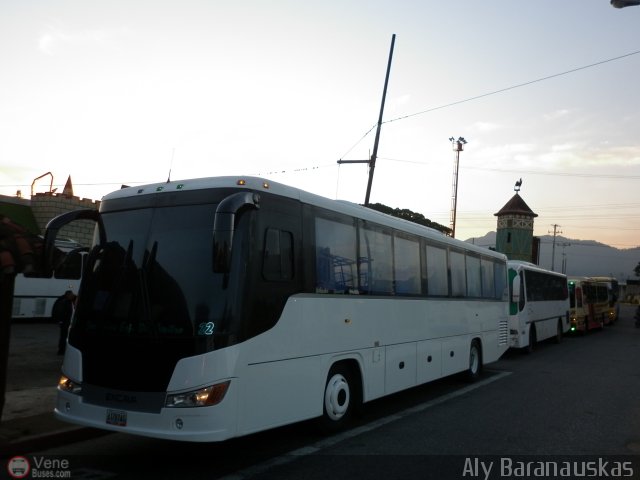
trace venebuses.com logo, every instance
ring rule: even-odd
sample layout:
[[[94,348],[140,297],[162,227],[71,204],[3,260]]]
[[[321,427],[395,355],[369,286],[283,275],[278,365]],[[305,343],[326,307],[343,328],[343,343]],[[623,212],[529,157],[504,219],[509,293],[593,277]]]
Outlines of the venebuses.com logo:
[[[30,478],[71,478],[70,463],[68,459],[63,459],[57,458],[53,459],[42,456],[35,456],[30,460],[24,456],[14,456],[8,460],[6,468],[10,477],[16,479],[22,479],[27,478],[30,474]]]
[[[31,468],[30,464],[28,459],[22,456],[15,456],[8,460],[7,466],[7,470],[9,474],[12,478],[21,479],[27,477],[30,472]]]

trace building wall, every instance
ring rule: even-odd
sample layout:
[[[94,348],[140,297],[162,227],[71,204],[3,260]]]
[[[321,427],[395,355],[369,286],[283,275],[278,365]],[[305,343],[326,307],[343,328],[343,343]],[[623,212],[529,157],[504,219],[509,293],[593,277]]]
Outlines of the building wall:
[[[40,230],[44,233],[47,224],[50,220],[59,215],[71,211],[81,209],[91,209],[98,210],[101,201],[86,199],[82,199],[78,197],[61,194],[54,194],[48,193],[37,193],[31,197],[31,208]],[[74,222],[62,228],[58,236],[60,238],[68,238],[88,247],[92,245],[94,226],[94,221],[84,220]]]
[[[533,217],[525,215],[509,214],[498,217],[498,225],[496,239],[496,250],[504,254],[511,260],[520,260],[529,262],[533,262]]]

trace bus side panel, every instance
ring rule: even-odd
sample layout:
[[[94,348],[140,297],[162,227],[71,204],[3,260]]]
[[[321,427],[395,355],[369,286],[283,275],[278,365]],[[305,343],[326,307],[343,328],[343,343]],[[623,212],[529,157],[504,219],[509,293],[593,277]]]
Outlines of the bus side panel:
[[[243,435],[322,415],[322,402],[325,379],[322,357],[312,357],[291,359],[270,363],[254,364],[246,366],[242,371],[242,376],[239,380],[240,386],[238,413],[238,434]]]
[[[416,350],[417,346],[415,342],[410,343],[386,346],[385,390],[385,394],[389,394],[409,388],[416,385],[417,378],[416,367]]]
[[[420,384],[439,379],[442,375],[442,344],[440,340],[426,340],[417,343],[417,383]]]

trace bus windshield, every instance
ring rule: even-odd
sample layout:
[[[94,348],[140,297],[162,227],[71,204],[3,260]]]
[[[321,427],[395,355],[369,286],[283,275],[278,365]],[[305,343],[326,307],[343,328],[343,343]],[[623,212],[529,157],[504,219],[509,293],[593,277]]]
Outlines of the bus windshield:
[[[104,358],[122,357],[139,364],[142,369],[146,358],[163,359],[167,363],[162,369],[156,364],[143,367],[166,372],[166,376],[155,389],[166,381],[178,359],[228,346],[236,342],[239,310],[233,303],[243,288],[226,288],[224,274],[215,274],[212,269],[212,234],[216,203],[185,205],[102,212],[108,243],[94,247],[89,256],[74,319],[69,336],[69,344],[83,351],[86,374],[90,374]],[[128,364],[117,370],[118,374],[138,369]]]

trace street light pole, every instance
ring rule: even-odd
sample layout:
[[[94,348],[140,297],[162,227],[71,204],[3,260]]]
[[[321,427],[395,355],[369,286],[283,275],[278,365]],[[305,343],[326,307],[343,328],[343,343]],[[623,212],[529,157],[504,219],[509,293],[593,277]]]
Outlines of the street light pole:
[[[467,143],[463,137],[459,137],[456,141],[453,136],[448,139],[452,142],[453,150],[456,154],[454,164],[452,188],[452,192],[451,215],[450,219],[451,231],[451,237],[455,239],[455,233],[457,209],[457,192],[458,176],[460,152],[463,151],[463,145]]]

